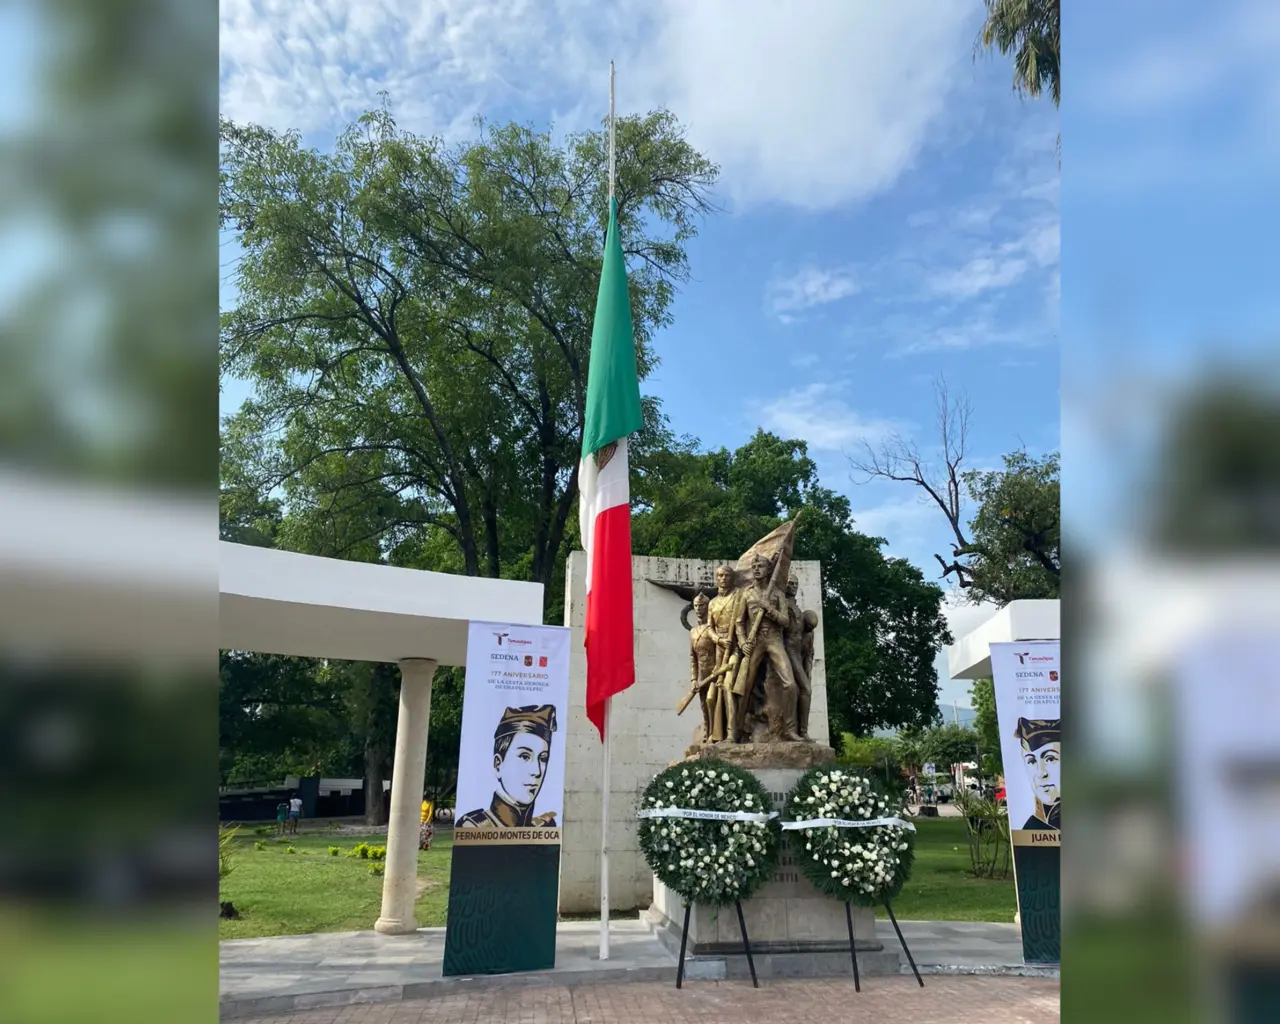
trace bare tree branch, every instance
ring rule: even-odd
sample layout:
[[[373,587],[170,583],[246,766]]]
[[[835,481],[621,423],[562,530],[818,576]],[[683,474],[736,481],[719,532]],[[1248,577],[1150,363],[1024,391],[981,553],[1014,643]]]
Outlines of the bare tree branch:
[[[864,483],[876,479],[910,483],[922,489],[945,516],[955,539],[952,562],[948,562],[940,555],[935,555],[943,569],[943,577],[955,574],[962,587],[970,586],[969,569],[957,560],[971,544],[965,534],[963,480],[965,461],[969,454],[969,427],[972,410],[968,397],[963,393],[954,396],[944,378],[938,377],[934,383],[937,428],[940,445],[940,466],[932,463],[915,441],[895,431],[877,445],[863,441],[860,455],[847,456],[853,469],[865,475]]]

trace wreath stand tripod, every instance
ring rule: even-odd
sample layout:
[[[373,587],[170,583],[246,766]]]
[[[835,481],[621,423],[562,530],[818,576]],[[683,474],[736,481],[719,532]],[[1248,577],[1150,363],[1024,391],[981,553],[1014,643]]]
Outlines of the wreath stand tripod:
[[[759,985],[742,909],[740,901],[735,901],[735,907],[742,937],[744,950],[748,964],[753,986],[758,989]],[[687,943],[692,907],[693,903],[686,903],[676,983],[677,990],[682,988],[684,974]]]
[[[890,903],[886,898],[884,905],[890,919],[920,988],[925,986],[891,907]],[[852,916],[851,904],[846,901],[846,917],[854,978],[856,992],[860,992],[860,983]],[[688,919],[686,914],[686,929]]]

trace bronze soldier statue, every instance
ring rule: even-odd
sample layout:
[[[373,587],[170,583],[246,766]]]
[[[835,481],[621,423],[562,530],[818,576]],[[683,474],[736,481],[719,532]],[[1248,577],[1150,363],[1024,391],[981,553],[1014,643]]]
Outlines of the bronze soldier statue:
[[[733,686],[742,657],[740,646],[743,615],[741,592],[734,589],[737,574],[731,565],[718,566],[714,574],[718,594],[709,602],[708,617],[717,650],[715,671],[718,675],[712,684],[710,720],[712,728],[707,738],[709,742],[719,742],[727,738],[732,740],[732,725],[735,715]]]
[[[792,575],[788,580],[786,591],[786,601],[788,616],[788,623],[784,631],[784,642],[791,664],[797,689],[796,722],[796,731],[801,739],[808,740],[808,722],[812,691],[810,675],[804,658],[805,615],[800,610],[796,597],[798,590],[798,579]]]
[[[746,701],[740,699],[749,696],[760,668],[772,668],[776,676],[775,692],[765,694],[770,736],[773,740],[797,741],[801,738],[796,731],[797,688],[790,658],[784,643],[783,631],[788,624],[789,616],[784,594],[773,591],[769,586],[774,562],[757,552],[750,565],[752,583],[743,593],[743,621],[747,633],[739,644],[744,663],[740,668],[734,686],[735,697],[739,699],[735,729],[735,737],[745,722]]]
[[[717,666],[718,648],[714,629],[708,621],[709,601],[705,594],[699,592],[692,601],[697,623],[690,631],[691,663],[690,687],[696,691],[700,702],[703,719],[703,742],[711,742],[713,734],[712,711],[713,703],[709,701],[709,692],[715,684],[711,678]]]

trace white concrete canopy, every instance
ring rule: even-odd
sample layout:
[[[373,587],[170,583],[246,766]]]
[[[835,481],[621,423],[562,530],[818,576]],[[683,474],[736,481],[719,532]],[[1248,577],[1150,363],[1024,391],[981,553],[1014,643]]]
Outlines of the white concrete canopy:
[[[396,662],[406,658],[427,658],[445,666],[465,665],[468,623],[473,620],[520,624],[542,624],[543,585],[536,583],[455,575],[333,559],[225,542],[219,542],[219,646],[224,649],[359,661]]]
[[[219,646],[224,649],[332,659],[399,663],[401,679],[381,913],[373,928],[382,933],[414,935],[419,812],[428,743],[432,677],[437,666],[465,665],[471,620],[528,625],[542,624],[543,585],[535,583],[454,575],[332,559],[224,542],[219,543]]]
[[[1056,600],[1026,600],[1009,603],[981,625],[947,648],[949,676],[953,679],[975,680],[989,678],[991,673],[990,648],[991,643],[1060,639],[1060,602]]]

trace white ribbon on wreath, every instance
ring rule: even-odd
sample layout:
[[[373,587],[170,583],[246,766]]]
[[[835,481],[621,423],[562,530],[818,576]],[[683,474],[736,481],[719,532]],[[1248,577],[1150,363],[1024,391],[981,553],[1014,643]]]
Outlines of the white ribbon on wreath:
[[[902,827],[912,831],[916,831],[914,824],[896,817],[889,817],[856,821],[843,819],[821,818],[782,822],[780,827],[784,830],[794,830],[827,827],[852,828],[868,828],[889,826]]]
[[[758,812],[727,812],[666,807],[645,809],[637,813],[637,818],[671,818],[750,822],[766,822],[778,816],[777,812],[762,813]]]

